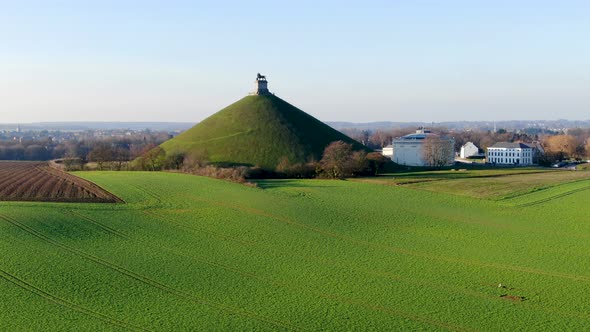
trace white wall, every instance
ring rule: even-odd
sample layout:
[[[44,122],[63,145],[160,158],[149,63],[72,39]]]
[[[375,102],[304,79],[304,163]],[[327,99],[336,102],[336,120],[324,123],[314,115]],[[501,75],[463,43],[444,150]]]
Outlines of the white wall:
[[[422,148],[424,140],[398,140],[393,142],[393,154],[392,161],[393,161],[401,165],[412,166],[428,166],[422,157],[423,155]],[[451,152],[448,158],[447,165],[452,165],[454,162],[454,158],[455,154],[454,149],[454,140],[449,140],[446,142],[452,146],[449,150]]]
[[[467,158],[469,157],[478,155],[479,150],[472,142],[468,142],[461,147],[460,156],[462,158]]]
[[[411,166],[425,166],[425,162],[422,158],[422,141],[405,141],[401,142],[394,142],[393,145],[394,145],[393,150],[394,151],[392,160],[397,163],[402,165]]]
[[[491,148],[491,147],[487,149],[486,159],[488,163],[491,163],[505,165],[533,165],[533,149],[529,148]]]
[[[384,147],[382,150],[382,155],[387,157],[391,159],[393,158],[393,147]]]

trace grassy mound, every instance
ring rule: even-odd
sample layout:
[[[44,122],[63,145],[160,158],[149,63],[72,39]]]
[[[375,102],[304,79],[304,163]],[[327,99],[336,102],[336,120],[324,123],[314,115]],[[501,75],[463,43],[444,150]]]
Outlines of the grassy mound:
[[[265,96],[248,96],[216,113],[175,138],[162,144],[162,148],[168,153],[181,152],[188,154],[194,153],[207,155],[210,162],[228,164],[242,164],[274,169],[281,158],[287,157],[291,163],[305,162],[312,158],[319,160],[325,147],[333,141],[341,140],[353,144],[356,150],[367,149],[359,143],[283,100],[273,95]]]

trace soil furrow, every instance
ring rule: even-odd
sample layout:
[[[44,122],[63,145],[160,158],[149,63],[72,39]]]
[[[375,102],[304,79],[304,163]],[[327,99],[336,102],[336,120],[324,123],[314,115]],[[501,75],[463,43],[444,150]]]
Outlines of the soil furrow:
[[[101,203],[122,203],[122,200],[93,183],[56,169],[51,168],[47,163],[37,162],[0,162],[0,201],[34,201],[57,202],[78,202]]]

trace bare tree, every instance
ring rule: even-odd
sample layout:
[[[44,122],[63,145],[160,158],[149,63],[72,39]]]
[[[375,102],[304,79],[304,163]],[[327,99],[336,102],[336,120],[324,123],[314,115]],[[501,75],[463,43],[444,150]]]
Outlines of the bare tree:
[[[449,164],[454,154],[454,144],[450,141],[446,139],[442,138],[438,136],[430,136],[425,138],[422,149],[422,157],[427,166],[439,168]]]
[[[99,170],[102,170],[104,163],[113,159],[113,152],[110,146],[106,143],[100,143],[95,146],[88,154],[88,160],[96,163]]]
[[[380,148],[386,146],[391,143],[393,137],[392,134],[381,130],[377,130],[371,135],[369,139],[373,145],[374,146]]]
[[[566,157],[573,157],[576,153],[576,149],[577,145],[574,137],[570,135],[555,135],[547,138],[544,143],[544,147],[548,153],[554,155],[558,160],[562,160]]]
[[[331,178],[344,178],[360,174],[368,169],[367,155],[365,151],[353,151],[352,145],[341,141],[335,141],[328,145],[324,150],[323,157],[320,162],[320,165],[324,173],[323,174]]]
[[[130,159],[130,150],[123,147],[118,147],[113,151],[113,155],[114,165],[116,170],[121,170],[122,168],[123,163],[129,161]]]
[[[182,166],[185,170],[189,170],[197,168],[205,167],[209,162],[209,152],[205,149],[201,150],[194,151],[186,155],[183,161]]]
[[[367,160],[369,164],[369,168],[372,174],[377,175],[380,170],[391,160],[380,153],[378,152],[372,152],[368,154],[367,155]]]
[[[358,175],[362,173],[365,173],[369,171],[369,162],[367,158],[367,153],[364,151],[354,151],[351,155],[349,160],[348,169],[351,175]]]
[[[347,169],[352,153],[352,145],[341,141],[336,141],[328,145],[325,149],[320,163],[323,170],[328,177],[335,178],[343,178],[350,175]]]

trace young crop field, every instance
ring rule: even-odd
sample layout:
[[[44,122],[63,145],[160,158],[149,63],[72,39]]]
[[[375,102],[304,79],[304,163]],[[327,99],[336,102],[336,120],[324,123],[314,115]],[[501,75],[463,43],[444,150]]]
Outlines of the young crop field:
[[[397,185],[351,181],[307,180],[268,180],[258,182],[259,188],[182,174],[131,172],[89,172],[77,174],[121,197],[128,204],[105,204],[0,202],[0,330],[229,330],[440,330],[463,331],[496,330],[588,330],[590,318],[590,267],[589,178],[566,178],[574,173],[559,172],[565,180],[543,183],[544,188],[506,196],[503,200],[482,199]],[[544,173],[510,175],[515,177],[540,176]]]
[[[496,200],[503,199],[553,187],[560,184],[590,179],[590,172],[586,171],[556,170],[544,168],[515,168],[511,169],[464,170],[429,171],[419,172],[398,173],[372,178],[355,179],[355,181],[388,185],[404,186],[408,188],[480,198]]]
[[[59,170],[49,167],[47,163],[41,162],[22,162],[0,161],[0,201],[35,201],[58,202],[79,202],[112,203],[121,202],[120,199],[104,190],[98,186],[86,180],[74,176]]]

